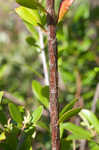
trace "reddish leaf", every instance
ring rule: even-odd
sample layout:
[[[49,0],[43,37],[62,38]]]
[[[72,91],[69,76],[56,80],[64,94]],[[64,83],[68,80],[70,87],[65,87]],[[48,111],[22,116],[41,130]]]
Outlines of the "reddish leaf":
[[[62,0],[60,4],[60,6],[58,14],[58,22],[60,22],[61,21],[68,10],[69,8],[72,4],[74,0]]]

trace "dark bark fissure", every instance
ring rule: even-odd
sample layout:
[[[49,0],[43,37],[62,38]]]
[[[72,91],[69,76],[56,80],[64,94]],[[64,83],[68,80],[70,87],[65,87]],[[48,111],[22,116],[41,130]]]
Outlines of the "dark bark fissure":
[[[47,0],[47,10],[48,14],[47,18],[48,28],[48,45],[49,59],[50,75],[50,117],[51,125],[52,141],[52,150],[60,150],[60,146],[59,129],[58,121],[59,117],[59,113],[58,96],[58,67],[57,60],[58,62],[57,51],[57,47],[56,32],[56,28],[54,8],[54,0]]]

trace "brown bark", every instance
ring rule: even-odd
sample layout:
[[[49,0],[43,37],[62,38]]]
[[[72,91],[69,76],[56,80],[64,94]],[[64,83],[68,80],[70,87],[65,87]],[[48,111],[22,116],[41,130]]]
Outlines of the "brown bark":
[[[54,4],[54,0],[46,0],[47,2],[47,10],[48,14],[47,18],[48,28],[48,44],[49,58],[50,74],[50,115],[51,125],[52,141],[52,150],[60,150],[60,144],[59,131],[58,118],[59,114],[58,110],[59,112],[58,99],[58,69],[57,60],[58,62],[57,53],[57,49],[56,32],[56,23],[55,19]]]

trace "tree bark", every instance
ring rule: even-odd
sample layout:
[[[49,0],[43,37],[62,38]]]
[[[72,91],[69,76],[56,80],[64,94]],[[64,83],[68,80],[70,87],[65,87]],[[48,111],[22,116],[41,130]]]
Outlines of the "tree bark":
[[[56,32],[56,24],[54,8],[54,0],[46,0],[47,2],[47,10],[48,14],[47,16],[48,32],[48,45],[49,59],[50,75],[50,116],[51,128],[52,144],[52,150],[60,150],[60,142],[59,127],[58,122],[59,116],[59,112],[58,95],[58,66],[57,62],[58,60],[57,53],[57,49]]]

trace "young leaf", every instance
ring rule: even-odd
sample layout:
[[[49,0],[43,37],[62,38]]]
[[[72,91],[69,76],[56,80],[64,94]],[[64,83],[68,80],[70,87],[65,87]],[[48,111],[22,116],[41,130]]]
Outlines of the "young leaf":
[[[0,93],[0,103],[1,105],[3,95],[4,93],[2,90]]]
[[[82,117],[81,118],[85,117],[83,118],[87,119],[90,124],[93,125],[93,126],[98,133],[99,133],[99,121],[95,115],[94,114],[94,113],[86,109],[82,109],[80,113],[78,114]]]
[[[8,105],[10,114],[13,120],[20,124],[22,123],[22,117],[20,111],[19,112],[18,106],[14,105],[16,104],[10,103]]]
[[[69,123],[64,123],[60,126],[63,126],[61,127],[71,132],[73,135],[71,135],[67,138],[68,140],[73,139],[79,137],[78,140],[79,138],[82,139],[90,139],[92,136],[90,132],[74,124],[67,122]]]
[[[49,107],[49,103],[47,98],[42,94],[42,88],[43,88],[40,83],[34,80],[32,83],[32,87],[33,91],[34,94],[41,103],[47,108]]]
[[[37,1],[39,0],[16,0],[17,3],[25,7],[33,9],[39,9],[43,11],[44,12],[46,12],[45,8]]]
[[[43,110],[43,106],[40,106],[33,112],[32,117],[33,117],[32,122],[35,124],[40,118],[42,114]]]
[[[17,8],[16,9],[16,13],[25,21],[35,26],[38,26],[38,24],[41,24],[41,21],[39,13],[37,9],[31,9],[21,6]]]
[[[80,112],[81,108],[74,108],[66,112],[62,115],[61,116],[59,119],[59,123],[64,122],[62,121],[67,120],[76,115]]]
[[[72,109],[72,108],[76,102],[78,100],[76,99],[70,102],[70,103],[65,106],[64,107],[59,114],[60,117],[66,112],[71,109]]]
[[[63,18],[64,16],[67,12],[69,8],[72,4],[74,0],[61,0],[60,7],[58,13],[58,22],[60,22]]]

